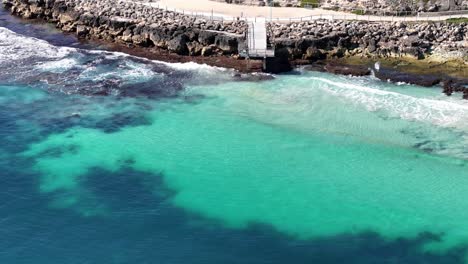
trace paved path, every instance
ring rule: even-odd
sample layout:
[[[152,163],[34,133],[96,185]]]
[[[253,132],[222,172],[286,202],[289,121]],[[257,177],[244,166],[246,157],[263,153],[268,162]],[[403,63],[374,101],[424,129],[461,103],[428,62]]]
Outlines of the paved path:
[[[215,14],[231,17],[261,17],[270,18],[270,7],[249,6],[229,4],[207,0],[194,0],[190,1],[186,0],[159,0],[158,2],[160,6],[167,7],[170,9],[186,10],[192,12],[205,13],[209,13],[213,12]],[[299,17],[302,16],[310,16],[311,14],[320,15],[320,13],[327,14],[338,14],[338,12],[327,10],[309,10],[301,8],[271,8],[272,12],[271,12],[274,17],[280,17],[285,18],[293,16]]]
[[[461,15],[445,16],[419,17],[415,16],[411,17],[372,16],[362,15],[358,15],[342,12],[320,9],[321,8],[312,9],[285,7],[262,7],[254,6],[236,5],[206,0],[158,0],[148,5],[156,6],[190,14],[202,14],[208,16],[213,16],[217,18],[230,19],[234,19],[238,17],[246,18],[250,21],[254,21],[258,18],[273,18],[273,21],[283,22],[307,20],[312,19],[336,19],[355,20],[378,21],[441,21],[455,17],[468,17],[468,13]]]

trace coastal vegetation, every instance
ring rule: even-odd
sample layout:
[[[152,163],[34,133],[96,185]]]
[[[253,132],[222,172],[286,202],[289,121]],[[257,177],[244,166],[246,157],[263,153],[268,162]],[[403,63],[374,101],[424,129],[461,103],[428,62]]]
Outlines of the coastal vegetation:
[[[466,24],[464,23],[468,24],[468,18],[450,18],[446,20],[447,22],[452,23],[462,23]]]
[[[320,3],[320,1],[318,0],[303,0],[300,2],[300,6],[302,7],[306,7],[313,8],[319,7]]]

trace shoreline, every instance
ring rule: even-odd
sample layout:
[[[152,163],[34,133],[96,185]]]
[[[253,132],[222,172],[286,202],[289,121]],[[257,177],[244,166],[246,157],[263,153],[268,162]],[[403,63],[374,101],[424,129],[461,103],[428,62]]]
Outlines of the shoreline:
[[[73,7],[66,6],[74,0],[48,0],[53,4],[38,6],[31,4],[24,4],[16,0],[3,0],[4,8],[14,15],[30,21],[55,23],[56,27],[63,32],[73,34],[81,41],[88,41],[104,46],[106,50],[122,52],[140,57],[173,63],[192,62],[214,66],[235,69],[241,73],[262,72],[265,66],[265,61],[240,58],[239,53],[246,39],[240,34],[246,30],[245,22],[220,22],[199,20],[172,12],[156,11],[166,21],[159,26],[117,17],[96,17],[84,11],[77,13]],[[363,24],[359,22],[354,23],[314,21],[301,24],[307,29],[312,25],[322,27],[314,33],[317,39],[306,39],[311,32],[301,28],[297,29],[297,25],[291,25],[292,30],[285,31],[282,25],[270,24],[269,38],[275,45],[276,57],[268,63],[272,74],[289,71],[296,67],[301,67],[338,74],[353,75],[369,75],[373,65],[378,62],[384,70],[385,74],[375,76],[385,81],[400,82],[425,86],[441,85],[448,96],[454,92],[462,92],[468,100],[468,62],[465,54],[457,59],[457,54],[453,55],[449,52],[443,57],[444,50],[439,50],[437,54],[424,55],[430,48],[421,48],[417,45],[422,41],[412,37],[407,41],[410,46],[403,46],[397,43],[392,46],[378,46],[374,39],[364,36],[363,41],[340,31],[333,33],[329,27],[355,27]],[[172,25],[178,18],[189,22],[197,28]],[[393,24],[389,27],[397,26],[399,31],[412,30],[411,25]],[[284,38],[293,34],[304,37],[298,40]],[[375,24],[364,24],[369,30],[375,28]],[[457,52],[457,46],[447,46],[453,52]],[[457,35],[457,39],[466,40],[464,36]],[[405,53],[394,53],[398,49]],[[462,45],[461,55],[465,52]]]
[[[210,56],[206,57],[196,56],[189,56],[176,54],[160,48],[149,48],[134,46],[128,46],[121,43],[109,42],[99,39],[80,39],[80,41],[88,41],[93,44],[99,45],[104,48],[104,50],[115,52],[122,52],[133,56],[170,63],[186,63],[193,62],[199,64],[204,64],[215,67],[219,67],[233,69],[241,73],[258,73],[262,72],[263,61],[255,60],[248,61],[230,56]]]

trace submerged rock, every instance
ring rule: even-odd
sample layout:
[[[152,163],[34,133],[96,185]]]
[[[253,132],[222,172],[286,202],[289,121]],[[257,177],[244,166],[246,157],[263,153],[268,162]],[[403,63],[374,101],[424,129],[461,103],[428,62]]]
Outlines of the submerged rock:
[[[463,99],[468,99],[468,90],[467,86],[468,84],[468,80],[461,81],[463,80],[448,79],[443,82],[443,91],[445,95],[451,96],[453,93],[458,92],[463,93]]]
[[[426,87],[430,87],[439,84],[443,79],[439,76],[429,75],[415,74],[407,73],[383,68],[378,71],[375,74],[376,77],[384,81],[389,81],[399,83],[397,82],[404,83],[413,84]]]
[[[237,73],[233,75],[234,80],[239,81],[258,82],[263,81],[274,80],[275,78],[273,75],[269,74],[258,73],[248,74],[243,74]]]
[[[344,65],[333,63],[328,63],[324,68],[326,71],[331,73],[338,74],[346,75],[359,76],[363,76],[370,75],[371,71],[368,67],[364,66],[356,65]]]

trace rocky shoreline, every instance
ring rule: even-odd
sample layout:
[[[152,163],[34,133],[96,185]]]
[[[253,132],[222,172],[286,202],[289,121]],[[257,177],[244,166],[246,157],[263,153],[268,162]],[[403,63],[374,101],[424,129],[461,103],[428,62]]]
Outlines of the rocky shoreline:
[[[468,23],[457,24],[449,23],[404,23],[400,22],[390,23],[354,21],[329,21],[318,20],[287,24],[269,23],[269,37],[275,45],[277,52],[286,52],[292,58],[300,58],[316,60],[326,57],[361,56],[380,58],[399,57],[409,57],[414,59],[437,58],[443,60],[457,59],[468,63]]]
[[[3,4],[11,13],[27,19],[38,18],[53,23],[63,31],[76,33],[80,38],[92,38],[149,48],[151,47],[164,49],[179,55],[203,56],[220,55],[233,55],[238,54],[238,46],[244,43],[244,35],[247,24],[243,21],[213,21],[181,14],[127,1],[93,0],[3,0]]]
[[[140,2],[101,0],[2,0],[3,4],[11,13],[26,19],[40,19],[53,23],[63,31],[76,34],[79,38],[96,40],[111,44],[113,49],[144,57],[174,62],[193,61],[218,66],[233,68],[243,72],[261,71],[264,66],[263,61],[242,59],[239,54],[246,49],[246,38],[247,24],[244,20],[216,21],[203,17],[186,15],[152,7]],[[269,44],[274,48],[276,57],[270,70],[274,72],[289,71],[292,65],[299,65],[356,58],[380,60],[395,59],[434,62],[442,64],[453,61],[460,68],[461,78],[440,77],[440,83],[445,83],[447,95],[454,91],[465,91],[466,79],[465,73],[468,68],[468,24],[464,22],[460,23],[387,23],[377,22],[316,20],[285,24],[277,23],[268,23],[267,28]],[[347,73],[345,64],[334,64],[323,68],[335,73]],[[405,82],[412,83],[416,78],[410,78]],[[468,90],[464,94],[468,100]]]

